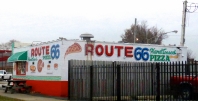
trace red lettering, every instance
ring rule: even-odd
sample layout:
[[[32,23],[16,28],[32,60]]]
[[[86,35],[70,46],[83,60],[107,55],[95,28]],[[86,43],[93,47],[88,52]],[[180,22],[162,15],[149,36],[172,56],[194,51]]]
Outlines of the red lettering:
[[[123,46],[115,46],[116,49],[117,47],[117,55],[119,58],[120,54],[122,48],[123,50]]]
[[[35,48],[35,56],[37,56],[38,50],[37,52],[37,48]]]
[[[50,54],[49,53],[49,46],[46,46],[46,55]]]
[[[107,56],[112,56],[114,54],[114,50],[112,45],[110,48],[110,53],[108,50],[108,45],[105,45],[105,52]]]
[[[85,55],[88,55],[88,52],[92,53],[90,54],[93,55],[93,50],[94,46],[91,44],[85,44]]]
[[[97,45],[95,49],[96,54],[100,56],[104,53],[104,49],[102,45]],[[100,52],[99,50],[100,48]]]
[[[93,44],[85,44],[85,55],[88,55],[89,51],[90,52],[92,56],[94,51],[98,56],[102,56],[104,53],[105,51],[106,56],[110,57],[114,55],[114,51],[116,51],[113,49],[117,49],[117,56],[120,57],[122,52],[122,49],[124,49],[124,56],[129,57],[133,57],[133,47],[131,46],[125,46],[127,47],[121,46],[115,46],[111,45],[109,48],[108,45],[105,45],[103,48],[103,45],[99,44],[100,45],[96,45],[95,49]]]
[[[34,49],[31,49],[31,57],[35,56],[34,55]]]
[[[36,56],[46,55],[50,54],[49,48],[51,47],[48,46],[41,46],[43,47],[38,47],[31,49],[31,57]]]
[[[37,50],[38,52],[39,57],[41,54],[41,48],[37,48],[39,49]]]
[[[45,46],[42,46],[42,50],[43,56],[45,51]]]
[[[128,57],[133,57],[132,52],[133,47],[127,46],[125,48],[125,56]]]

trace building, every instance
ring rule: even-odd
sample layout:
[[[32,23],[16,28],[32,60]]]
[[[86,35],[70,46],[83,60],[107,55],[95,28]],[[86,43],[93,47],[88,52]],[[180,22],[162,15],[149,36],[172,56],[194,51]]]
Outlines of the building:
[[[8,62],[13,63],[13,79],[22,79],[26,80],[27,85],[31,85],[33,91],[42,94],[51,96],[64,97],[68,97],[68,71],[69,73],[68,66],[68,60],[87,60],[92,61],[90,60],[107,61],[120,61],[143,62],[166,62],[183,61],[187,61],[187,47],[173,46],[152,45],[148,44],[123,43],[93,41],[89,39],[94,36],[88,35],[81,36],[84,40],[75,40],[59,39],[54,41],[44,42],[33,44],[23,47],[14,48],[12,56],[8,57]]]
[[[6,70],[8,72],[12,72],[13,71],[12,67],[13,69],[13,63],[11,63],[7,62],[7,59],[11,56],[12,52],[11,50],[0,50],[0,70]]]

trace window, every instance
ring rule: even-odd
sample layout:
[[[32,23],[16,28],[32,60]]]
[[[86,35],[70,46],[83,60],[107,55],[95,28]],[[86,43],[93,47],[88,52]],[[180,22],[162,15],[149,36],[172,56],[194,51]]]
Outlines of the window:
[[[3,65],[3,61],[0,61],[0,66],[2,69]]]
[[[8,63],[8,61],[6,65],[9,66],[13,66],[13,63]]]
[[[16,63],[17,65],[16,71],[17,69],[17,75],[25,75],[26,73],[26,69],[25,65],[26,67],[26,62],[18,62]]]

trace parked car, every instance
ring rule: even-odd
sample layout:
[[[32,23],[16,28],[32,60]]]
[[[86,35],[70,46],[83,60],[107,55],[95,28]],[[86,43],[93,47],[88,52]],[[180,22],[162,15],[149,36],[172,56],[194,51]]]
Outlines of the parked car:
[[[7,70],[0,70],[0,79],[3,80],[8,80],[12,79],[12,74],[7,72],[5,71]]]
[[[181,97],[183,99],[188,100],[192,98],[193,94],[198,93],[198,77],[195,75],[183,75],[179,76],[172,76],[170,79],[170,81],[171,91],[175,98]]]

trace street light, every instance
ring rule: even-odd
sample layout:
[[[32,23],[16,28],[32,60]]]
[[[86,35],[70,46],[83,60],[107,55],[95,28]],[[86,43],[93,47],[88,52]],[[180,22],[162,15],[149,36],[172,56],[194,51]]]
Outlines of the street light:
[[[177,30],[173,30],[174,31],[166,32],[161,34],[167,34],[167,33],[171,33],[171,32],[177,33],[178,31]],[[146,40],[147,40],[147,45],[149,40],[153,39],[153,38],[157,38],[155,36],[149,39],[147,39],[147,37],[146,37]],[[146,36],[148,36],[146,35]]]
[[[172,33],[171,32],[177,33],[179,31],[176,30],[172,30],[174,31],[163,33],[162,34]]]

